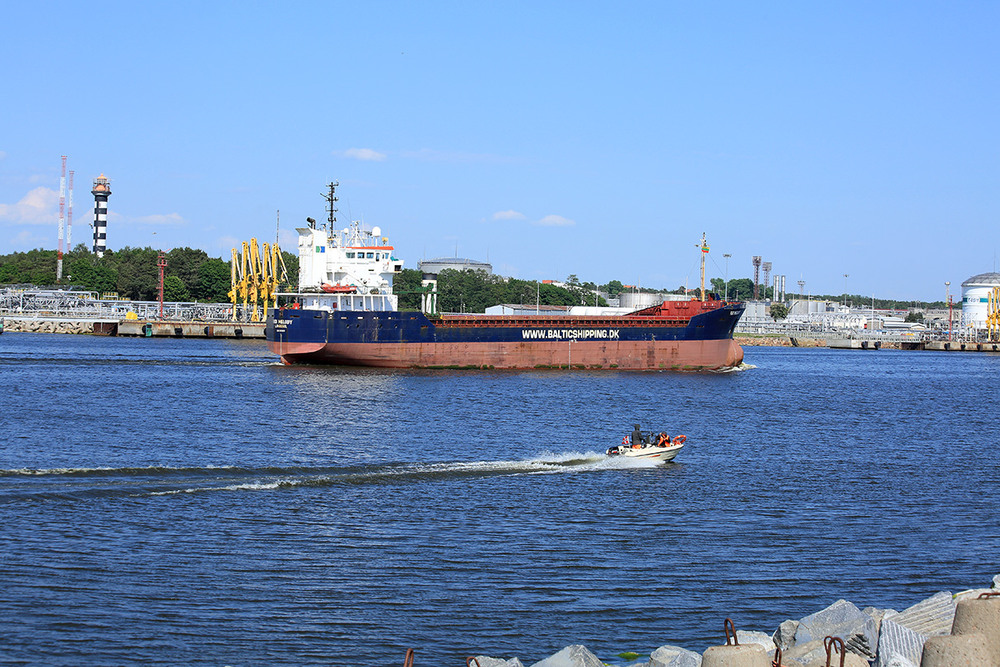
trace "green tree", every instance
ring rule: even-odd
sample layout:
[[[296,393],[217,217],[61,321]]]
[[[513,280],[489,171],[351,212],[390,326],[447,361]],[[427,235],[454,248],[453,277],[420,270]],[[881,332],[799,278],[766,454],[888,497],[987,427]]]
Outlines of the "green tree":
[[[230,263],[218,258],[209,258],[198,268],[198,280],[192,290],[192,295],[200,301],[219,303],[229,301],[228,292],[231,286],[231,272]]]
[[[180,277],[173,275],[169,275],[164,278],[163,292],[165,301],[188,301],[190,297],[186,287]]]
[[[157,252],[151,248],[134,248],[126,247],[115,253],[114,257],[117,261],[118,274],[116,288],[120,296],[124,298],[148,301],[156,300],[158,293],[158,281]]]
[[[422,272],[414,269],[403,269],[399,274],[395,276],[393,283],[393,292],[399,296],[398,301],[399,309],[411,311],[419,310],[421,305],[419,290],[421,290]]]
[[[200,283],[199,271],[209,258],[205,251],[186,247],[171,249],[166,255],[168,266],[167,271],[169,275],[177,276],[185,286],[196,286]]]
[[[785,319],[788,315],[788,307],[782,303],[772,303],[770,307],[769,313],[772,319],[776,321]]]
[[[298,255],[282,250],[280,254],[287,272],[286,278],[282,283],[285,290],[294,292],[298,290],[299,270],[299,260]]]
[[[730,300],[739,301],[751,300],[753,297],[753,281],[749,278],[740,278],[729,280],[729,287],[728,291]]]
[[[924,313],[919,311],[912,311],[904,318],[904,322],[911,323],[920,322],[924,322]]]
[[[602,289],[608,293],[611,298],[615,297],[624,291],[623,285],[620,281],[616,280],[610,280],[607,284],[602,286]]]

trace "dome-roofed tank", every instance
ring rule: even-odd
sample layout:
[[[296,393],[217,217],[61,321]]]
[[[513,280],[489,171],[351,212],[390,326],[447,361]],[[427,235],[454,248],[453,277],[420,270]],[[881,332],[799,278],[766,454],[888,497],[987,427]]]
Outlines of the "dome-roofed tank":
[[[962,283],[962,316],[965,323],[978,329],[985,329],[988,310],[989,294],[996,287],[1000,287],[1000,272],[987,272],[970,277]]]

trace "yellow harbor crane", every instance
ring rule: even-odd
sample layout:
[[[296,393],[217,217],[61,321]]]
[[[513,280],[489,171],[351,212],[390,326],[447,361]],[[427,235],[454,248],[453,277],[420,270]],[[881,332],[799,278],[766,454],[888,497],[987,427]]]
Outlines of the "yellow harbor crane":
[[[277,307],[277,293],[280,282],[287,279],[287,270],[277,243],[271,245],[267,243],[259,244],[257,238],[251,238],[250,243],[242,242],[240,252],[232,248],[231,275],[231,288],[228,294],[233,307],[232,320],[238,319],[237,306],[241,300],[244,313],[249,313],[251,322],[258,322],[265,319],[267,307]]]
[[[1000,340],[1000,287],[993,287],[988,296],[988,305],[986,323],[987,325],[988,337],[990,341],[996,341]]]

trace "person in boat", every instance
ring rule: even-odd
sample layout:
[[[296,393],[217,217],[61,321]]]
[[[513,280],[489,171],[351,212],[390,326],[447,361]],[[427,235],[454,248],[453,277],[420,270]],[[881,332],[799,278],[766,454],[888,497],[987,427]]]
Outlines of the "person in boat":
[[[635,424],[634,429],[632,433],[631,440],[633,446],[641,446],[642,442],[642,435],[639,424]]]

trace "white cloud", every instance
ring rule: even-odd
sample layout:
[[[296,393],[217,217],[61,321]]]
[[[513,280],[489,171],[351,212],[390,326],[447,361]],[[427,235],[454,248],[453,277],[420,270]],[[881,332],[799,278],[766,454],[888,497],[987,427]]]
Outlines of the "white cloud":
[[[186,224],[186,222],[178,213],[172,213],[168,214],[156,214],[129,218],[128,221],[131,223],[141,225],[175,225]],[[110,211],[108,217],[112,217]]]
[[[533,224],[541,226],[574,226],[576,221],[557,215],[552,215],[547,215]]]
[[[58,220],[58,192],[45,187],[39,187],[29,191],[17,204],[0,204],[0,221],[18,224],[55,224]]]
[[[526,216],[519,212],[512,210],[508,210],[506,211],[499,211],[493,214],[492,219],[495,220],[523,220]]]
[[[340,154],[344,157],[365,161],[384,161],[387,155],[369,148],[349,148]]]

